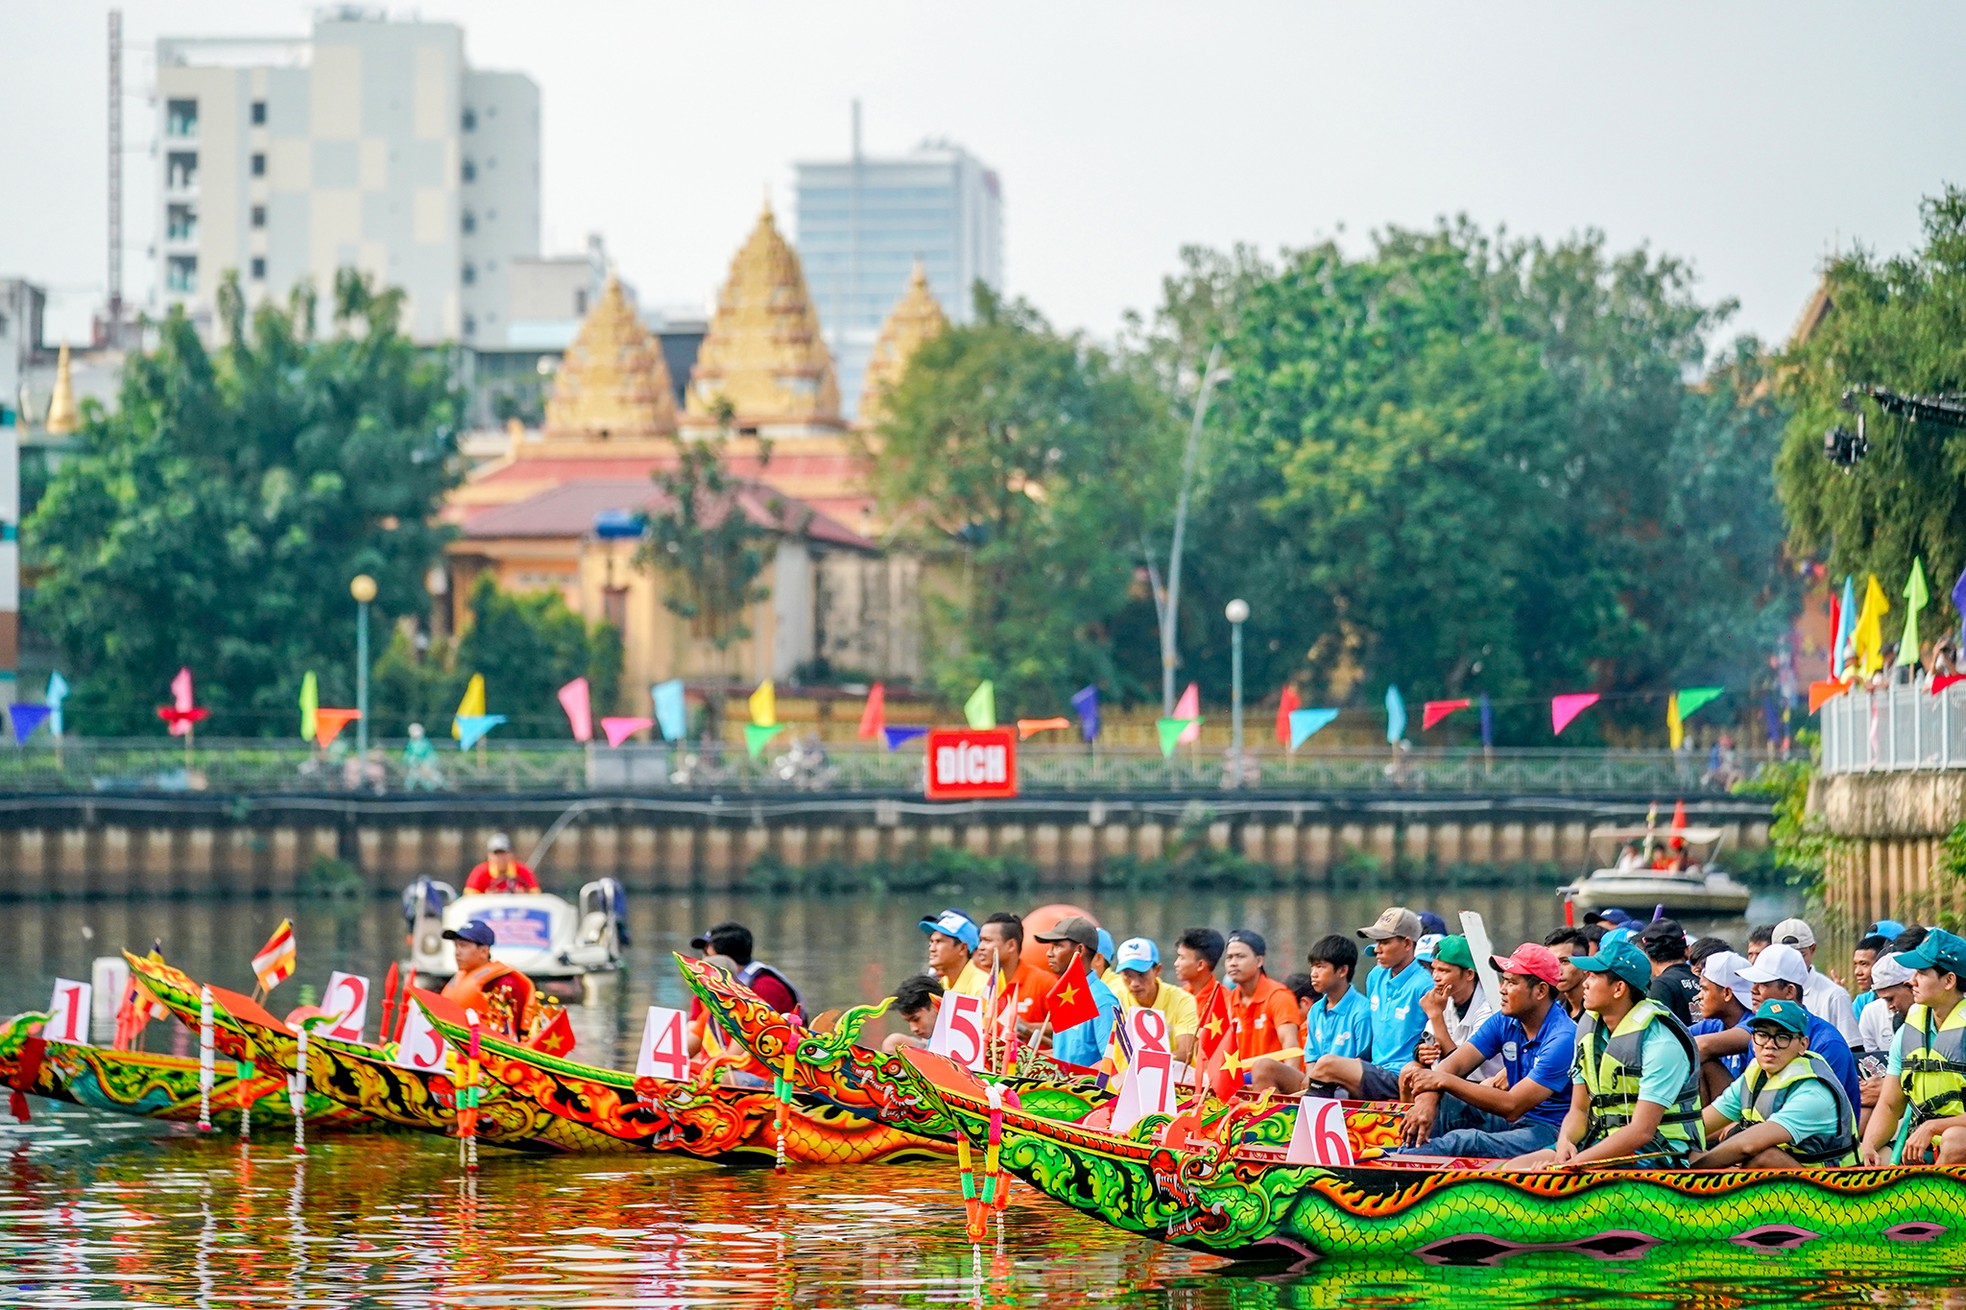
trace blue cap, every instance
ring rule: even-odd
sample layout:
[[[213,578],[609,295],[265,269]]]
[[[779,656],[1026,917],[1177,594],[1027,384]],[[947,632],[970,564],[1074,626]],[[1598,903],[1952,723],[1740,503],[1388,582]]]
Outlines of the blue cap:
[[[1115,943],[1112,934],[1102,927],[1097,930],[1095,953],[1110,962],[1114,960]]]
[[[1443,917],[1435,912],[1427,910],[1417,911],[1424,935],[1445,936],[1448,932],[1447,924]]]
[[[1944,929],[1932,928],[1927,933],[1921,945],[1913,950],[1895,954],[1897,962],[1913,970],[1936,969],[1966,978],[1966,941]]]
[[[1905,925],[1895,920],[1881,919],[1871,924],[1866,935],[1878,935],[1892,940],[1906,932]]]
[[[1600,950],[1606,945],[1631,942],[1632,935],[1628,928],[1620,927],[1607,931],[1600,940]]]
[[[1638,993],[1649,989],[1652,979],[1651,961],[1638,947],[1627,940],[1614,940],[1610,934],[1598,946],[1595,955],[1573,958],[1571,962],[1578,970],[1612,975],[1626,982]]]
[[[445,939],[468,942],[489,947],[496,943],[496,936],[492,928],[483,919],[472,919],[457,928],[445,930],[442,934]]]
[[[1118,954],[1114,957],[1115,968],[1121,971],[1145,972],[1162,961],[1157,945],[1153,940],[1142,937],[1129,938],[1118,946]]]
[[[1747,1020],[1746,1026],[1751,1027],[1764,1023],[1774,1025],[1796,1034],[1806,1033],[1808,1025],[1808,1013],[1800,1003],[1791,1000],[1771,999],[1763,1002]]]
[[[1617,908],[1605,908],[1607,909],[1589,911],[1584,916],[1584,922],[1588,924],[1602,922],[1615,927],[1620,927],[1633,921],[1633,916],[1623,909]]]
[[[933,918],[926,918],[920,921],[919,927],[925,934],[940,933],[959,941],[973,954],[980,944],[980,929],[965,912],[950,907]]]

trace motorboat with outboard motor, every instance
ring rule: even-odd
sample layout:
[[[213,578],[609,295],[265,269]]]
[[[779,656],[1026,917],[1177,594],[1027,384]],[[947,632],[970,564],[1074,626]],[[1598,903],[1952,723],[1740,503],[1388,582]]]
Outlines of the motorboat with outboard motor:
[[[589,982],[622,969],[625,960],[626,916],[625,893],[619,881],[606,877],[583,884],[574,903],[547,892],[460,893],[450,884],[426,877],[417,879],[403,894],[403,912],[409,928],[410,964],[418,985],[436,989],[457,972],[453,944],[442,933],[475,919],[484,921],[494,932],[493,958],[523,973],[547,993],[570,998],[583,995]]]
[[[1588,842],[1595,868],[1576,883],[1559,889],[1559,894],[1585,911],[1616,906],[1650,909],[1663,905],[1667,914],[1678,916],[1736,915],[1746,911],[1752,896],[1750,889],[1719,868],[1715,862],[1725,834],[1719,827],[1684,827],[1668,831],[1652,827],[1603,827],[1592,830]]]

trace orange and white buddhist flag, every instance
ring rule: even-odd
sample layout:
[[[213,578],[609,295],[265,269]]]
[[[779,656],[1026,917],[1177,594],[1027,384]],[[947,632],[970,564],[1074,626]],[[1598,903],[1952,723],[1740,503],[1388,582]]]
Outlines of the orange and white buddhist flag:
[[[291,976],[295,970],[297,950],[294,934],[289,920],[283,920],[266,943],[253,958],[252,966],[261,989],[269,992],[282,981]]]

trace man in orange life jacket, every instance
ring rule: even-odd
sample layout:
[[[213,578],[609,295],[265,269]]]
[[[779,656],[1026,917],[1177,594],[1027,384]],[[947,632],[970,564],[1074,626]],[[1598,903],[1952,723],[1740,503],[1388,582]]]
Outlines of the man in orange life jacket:
[[[455,929],[444,930],[443,937],[453,942],[457,971],[441,990],[444,998],[477,1013],[487,1030],[522,1039],[531,1031],[537,1008],[534,985],[524,974],[492,959],[491,949],[496,937],[486,921],[474,919]],[[501,1024],[494,1019],[493,997],[499,998],[510,1022]]]

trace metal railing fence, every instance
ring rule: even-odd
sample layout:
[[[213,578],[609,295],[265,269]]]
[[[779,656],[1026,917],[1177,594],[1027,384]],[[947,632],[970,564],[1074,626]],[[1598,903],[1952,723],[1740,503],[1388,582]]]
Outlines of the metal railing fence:
[[[1966,768],[1966,701],[1960,700],[1966,684],[1950,686],[1934,695],[1931,681],[1922,677],[1914,682],[1893,684],[1876,690],[1854,689],[1824,703],[1820,712],[1822,747],[1821,770],[1826,774],[1914,771]]]

